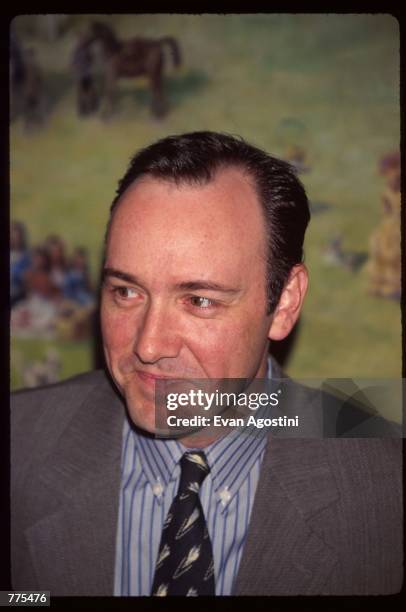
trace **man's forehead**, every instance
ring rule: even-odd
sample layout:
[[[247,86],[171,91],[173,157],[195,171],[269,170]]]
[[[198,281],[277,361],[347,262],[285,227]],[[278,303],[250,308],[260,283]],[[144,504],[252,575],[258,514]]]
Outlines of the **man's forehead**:
[[[175,270],[180,279],[188,281],[196,277],[203,278],[206,271],[210,280],[217,279],[223,280],[227,276],[239,277],[245,269],[254,267],[262,270],[266,256],[266,245],[264,223],[255,192],[243,173],[238,169],[230,168],[217,175],[214,180],[203,185],[179,185],[151,177],[146,177],[129,188],[124,195],[113,218],[107,249],[109,265],[130,271],[146,266],[173,274]]]
[[[222,243],[222,248],[237,240],[242,248],[247,248],[254,241],[265,246],[265,226],[264,217],[255,191],[249,179],[238,168],[227,168],[221,171],[210,181],[203,184],[176,183],[149,176],[144,177],[128,188],[119,201],[111,222],[110,239],[122,239],[127,236],[139,240],[165,236],[167,242],[185,240],[189,237],[188,242],[196,241],[196,246],[203,242]]]

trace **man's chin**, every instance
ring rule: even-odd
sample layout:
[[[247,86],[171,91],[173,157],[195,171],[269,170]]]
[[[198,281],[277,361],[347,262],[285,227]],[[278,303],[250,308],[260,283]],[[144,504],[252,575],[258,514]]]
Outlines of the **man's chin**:
[[[128,415],[135,426],[141,430],[153,434],[160,435],[165,434],[165,425],[166,423],[164,411],[157,411],[154,397],[150,398],[146,398],[144,393],[135,393],[133,388],[130,392],[128,388],[124,390],[123,395],[126,403]]]
[[[130,418],[133,424],[142,430],[152,434],[156,434],[156,414],[154,402],[137,399],[129,399],[125,396],[127,409]]]

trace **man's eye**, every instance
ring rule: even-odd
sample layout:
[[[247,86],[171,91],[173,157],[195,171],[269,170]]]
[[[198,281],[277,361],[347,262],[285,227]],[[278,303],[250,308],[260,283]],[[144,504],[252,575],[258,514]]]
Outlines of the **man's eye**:
[[[203,309],[207,309],[214,306],[215,302],[207,297],[193,296],[190,299],[192,305],[203,310]]]
[[[129,299],[134,298],[138,296],[138,292],[134,288],[123,286],[117,286],[113,288],[113,291],[116,296],[121,299]]]

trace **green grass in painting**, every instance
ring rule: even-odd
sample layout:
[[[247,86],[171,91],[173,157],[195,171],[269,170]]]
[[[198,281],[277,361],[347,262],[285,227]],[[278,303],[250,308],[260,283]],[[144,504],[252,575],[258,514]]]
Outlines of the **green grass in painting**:
[[[76,342],[72,341],[58,342],[54,340],[12,338],[11,343],[11,349],[13,357],[11,364],[10,374],[11,378],[11,388],[16,389],[23,386],[23,382],[20,364],[28,365],[45,359],[49,349],[55,349],[60,357],[61,366],[60,375],[61,379],[65,379],[78,373],[88,371],[92,366],[92,347],[91,342],[85,341]]]

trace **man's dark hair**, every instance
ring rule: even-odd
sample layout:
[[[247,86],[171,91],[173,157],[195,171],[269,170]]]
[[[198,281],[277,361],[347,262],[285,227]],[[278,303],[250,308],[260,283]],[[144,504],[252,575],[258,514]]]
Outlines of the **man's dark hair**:
[[[145,174],[160,179],[177,183],[202,185],[211,181],[219,169],[230,167],[240,168],[251,178],[264,213],[268,245],[267,262],[267,277],[268,311],[273,312],[279,301],[282,290],[292,267],[303,261],[303,244],[305,231],[310,218],[307,196],[294,168],[286,162],[273,157],[262,150],[249,144],[242,139],[230,135],[206,131],[202,131],[167,137],[137,152],[131,161],[127,171],[119,183],[115,198],[112,203],[109,226],[115,209],[121,196],[134,181]]]

